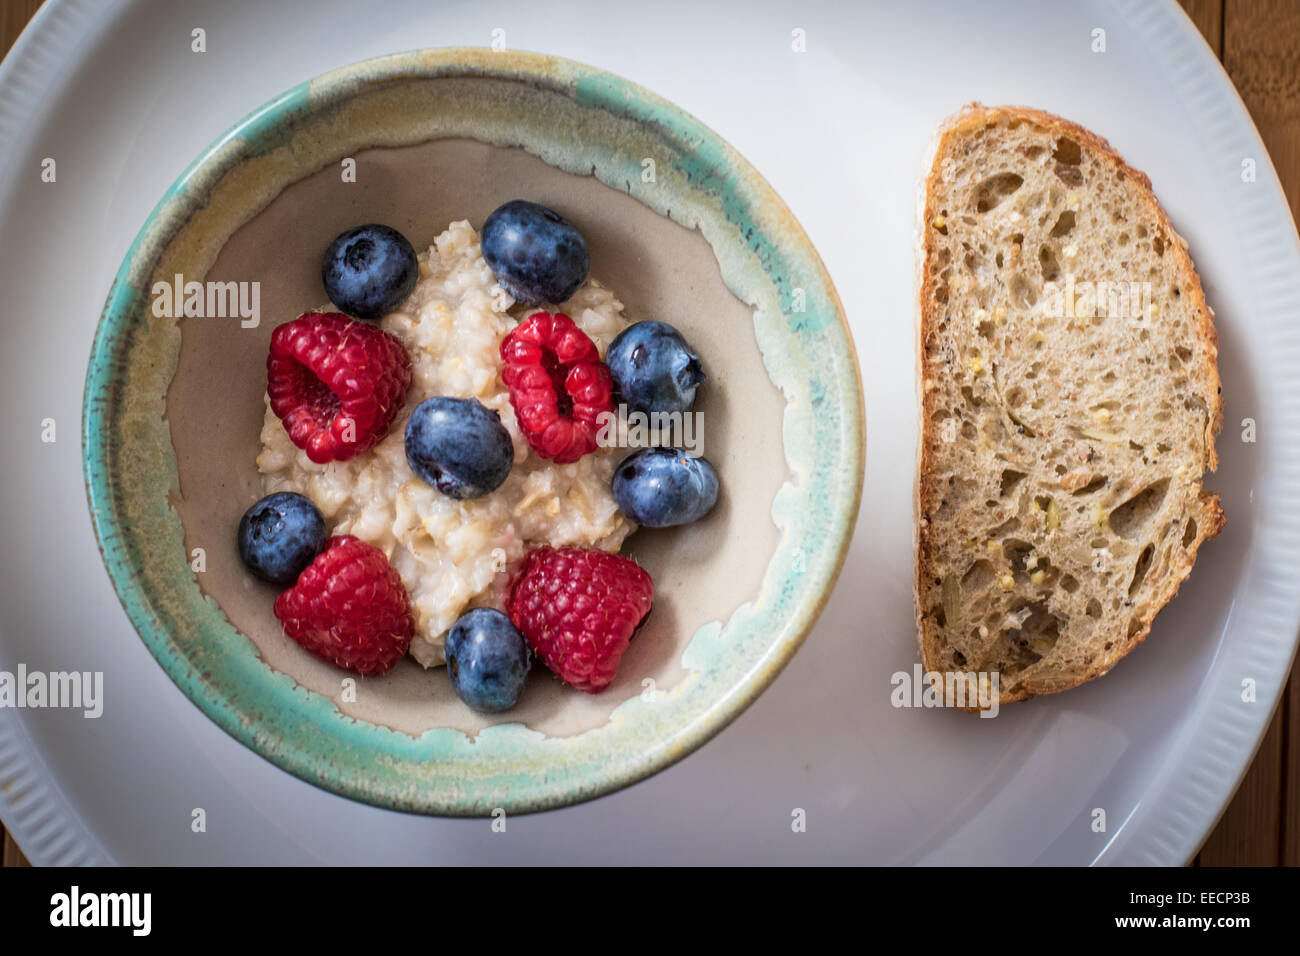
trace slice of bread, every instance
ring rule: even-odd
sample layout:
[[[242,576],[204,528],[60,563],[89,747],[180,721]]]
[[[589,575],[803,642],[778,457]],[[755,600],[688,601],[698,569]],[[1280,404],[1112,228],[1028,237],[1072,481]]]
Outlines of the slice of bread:
[[[1202,489],[1203,471],[1217,467],[1214,440],[1223,420],[1216,330],[1185,244],[1152,194],[1149,178],[1127,165],[1105,140],[1057,116],[1025,108],[986,108],[974,103],[947,120],[937,133],[920,203],[919,377],[922,413],[917,485],[916,604],[922,659],[927,673],[997,673],[999,704],[1068,689],[1106,673],[1147,636],[1154,618],[1189,574],[1201,544],[1225,523],[1217,496]],[[979,702],[947,700],[975,711]]]

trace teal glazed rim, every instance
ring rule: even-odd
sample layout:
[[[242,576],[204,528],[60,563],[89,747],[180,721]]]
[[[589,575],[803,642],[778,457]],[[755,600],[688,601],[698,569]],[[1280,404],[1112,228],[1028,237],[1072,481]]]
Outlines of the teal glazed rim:
[[[803,230],[770,186],[734,149],[692,116],[629,81],[585,65],[542,54],[455,48],[396,54],[335,70],[285,92],[239,122],[197,159],[171,186],[146,221],[115,278],[94,338],[84,396],[82,442],[87,495],[101,554],[123,606],[146,645],[179,688],[224,730],[284,770],[334,793],[394,810],[456,817],[539,811],[591,799],[636,782],[681,759],[723,729],[771,683],[809,633],[843,564],[861,500],[865,448],[863,398],[853,343],[831,280]],[[458,730],[437,727],[417,737],[345,716],[332,701],[272,669],[199,586],[188,564],[180,519],[168,501],[179,489],[164,401],[180,348],[176,322],[150,314],[147,292],[178,254],[210,265],[220,244],[288,185],[359,148],[413,144],[451,135],[522,148],[559,169],[596,178],[688,228],[699,228],[712,247],[728,288],[754,309],[754,330],[767,373],[786,398],[782,437],[789,474],[770,507],[781,537],[757,593],[725,622],[713,621],[695,632],[680,660],[686,676],[651,702],[637,695],[618,706],[607,723],[572,737],[552,738],[517,723],[492,726],[473,738]],[[641,183],[641,156],[662,156],[653,190]],[[457,82],[457,96],[438,100],[439,83]]]

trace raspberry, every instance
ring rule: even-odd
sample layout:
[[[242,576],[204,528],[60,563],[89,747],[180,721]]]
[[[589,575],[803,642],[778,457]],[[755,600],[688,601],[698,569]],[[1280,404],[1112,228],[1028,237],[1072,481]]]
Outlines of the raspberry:
[[[307,313],[274,329],[268,360],[268,394],[272,411],[280,418],[294,444],[305,450],[311,462],[344,461],[373,446],[385,435],[402,405],[411,377],[411,363],[401,342],[390,334],[337,313]]]
[[[598,415],[612,411],[612,380],[593,342],[567,315],[535,312],[504,338],[499,351],[504,364],[503,376],[519,426],[530,445],[542,458],[561,463],[572,462],[597,449]]]
[[[367,676],[388,672],[407,652],[413,631],[408,597],[401,579],[382,552],[351,535],[331,537],[325,548],[301,574],[295,586],[279,595],[273,609],[286,634],[310,652],[338,666]]]
[[[633,561],[609,552],[571,548],[557,549],[545,547],[529,553],[507,600],[507,613],[538,656],[556,674],[571,685],[589,693],[599,693],[612,682],[619,662],[633,635],[651,611],[654,588],[649,574]]]

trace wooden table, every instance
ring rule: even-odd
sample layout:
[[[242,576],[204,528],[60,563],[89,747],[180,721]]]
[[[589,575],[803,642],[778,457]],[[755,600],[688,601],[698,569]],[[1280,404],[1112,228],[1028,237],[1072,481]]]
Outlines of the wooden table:
[[[1294,217],[1300,221],[1300,3],[1295,0],[1179,0],[1226,68],[1261,133],[1280,177]],[[1300,865],[1300,669],[1293,669],[1286,693],[1250,769],[1232,802],[1196,857],[1193,865]],[[38,7],[41,0],[0,0],[0,53],[6,53]],[[4,867],[29,865],[16,843],[1,826]]]

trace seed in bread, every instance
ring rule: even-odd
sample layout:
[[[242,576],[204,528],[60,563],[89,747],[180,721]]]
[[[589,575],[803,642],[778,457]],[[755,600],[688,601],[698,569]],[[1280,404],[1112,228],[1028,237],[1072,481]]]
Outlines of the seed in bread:
[[[1203,489],[1202,472],[1218,465],[1213,442],[1223,420],[1215,328],[1186,247],[1153,195],[1148,177],[1126,165],[1105,140],[1059,117],[1030,109],[971,106],[947,120],[938,132],[921,202],[919,359],[922,414],[917,489],[916,603],[922,658],[927,672],[997,672],[1001,704],[1068,689],[1105,673],[1147,636],[1153,619],[1190,572],[1201,544],[1220,530],[1224,521],[1217,496]]]

